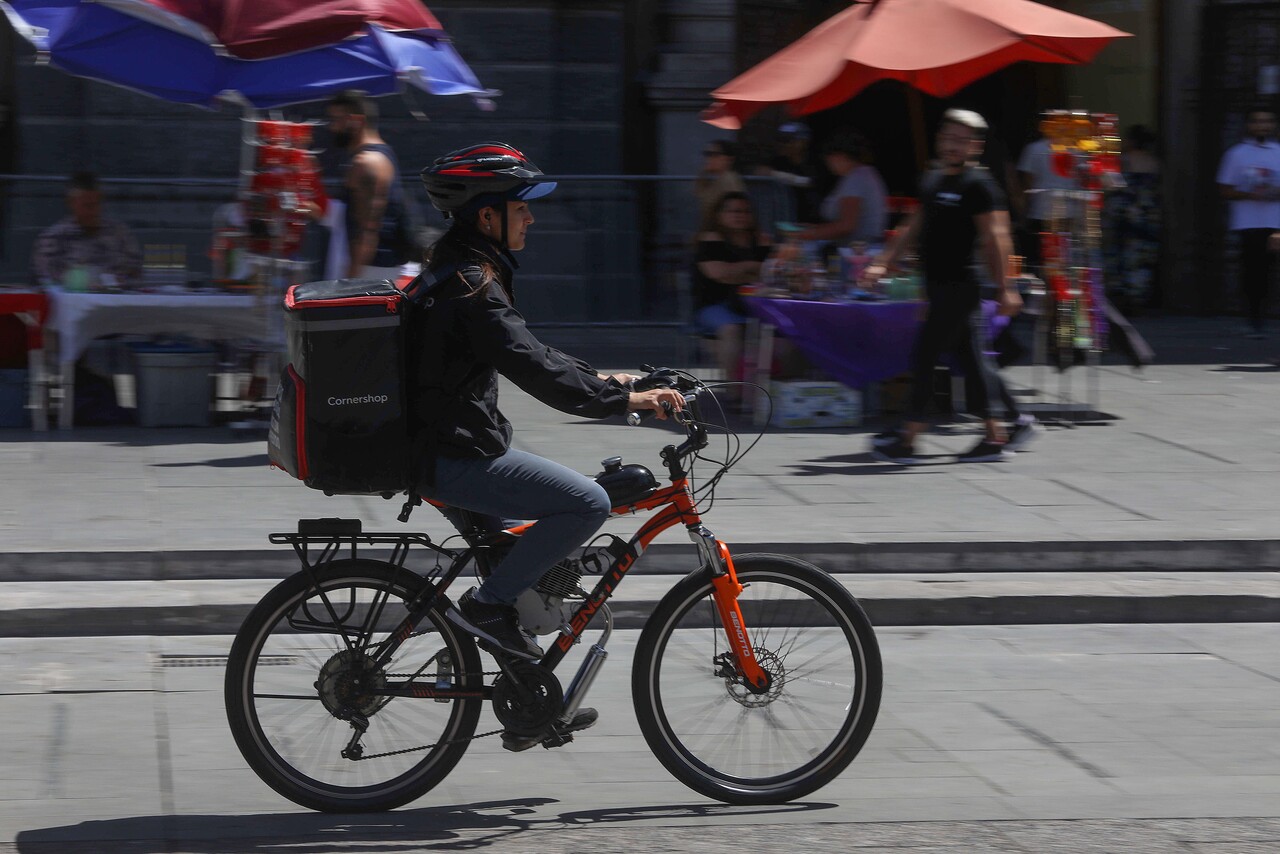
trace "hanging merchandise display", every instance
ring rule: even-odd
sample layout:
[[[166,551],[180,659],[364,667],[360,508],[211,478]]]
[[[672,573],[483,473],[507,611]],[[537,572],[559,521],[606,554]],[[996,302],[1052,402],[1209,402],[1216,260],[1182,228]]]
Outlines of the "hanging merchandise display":
[[[1041,131],[1050,144],[1052,169],[1060,176],[1074,181],[1074,189],[1052,190],[1048,230],[1041,234],[1044,279],[1048,283],[1049,361],[1061,370],[1086,361],[1106,348],[1107,328],[1102,277],[1101,216],[1105,191],[1122,185],[1117,116],[1076,110],[1051,110],[1042,114]]]
[[[267,120],[248,120],[254,131],[246,136],[246,144],[252,147],[254,168],[249,178],[245,200],[250,228],[248,251],[273,258],[291,258],[298,252],[306,225],[327,207],[327,200],[319,176],[319,166],[311,150],[312,124]]]

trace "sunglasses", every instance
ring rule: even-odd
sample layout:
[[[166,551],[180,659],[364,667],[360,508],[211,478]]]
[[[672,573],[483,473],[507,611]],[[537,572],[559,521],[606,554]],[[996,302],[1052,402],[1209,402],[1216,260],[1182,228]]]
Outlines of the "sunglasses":
[[[711,149],[703,150],[703,156],[709,157],[712,156],[722,156],[726,153],[723,151]]]

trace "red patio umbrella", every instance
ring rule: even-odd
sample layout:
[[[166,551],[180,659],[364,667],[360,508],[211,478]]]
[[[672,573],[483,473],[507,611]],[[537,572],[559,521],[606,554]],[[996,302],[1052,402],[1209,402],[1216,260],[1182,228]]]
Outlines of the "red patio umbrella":
[[[767,105],[785,103],[793,115],[807,114],[839,105],[876,80],[898,79],[928,94],[944,97],[1001,68],[1018,61],[1082,64],[1090,61],[1110,40],[1131,35],[1103,23],[1026,0],[859,0],[848,9],[832,17],[806,35],[714,91],[715,102],[702,117],[711,124],[731,129]]]

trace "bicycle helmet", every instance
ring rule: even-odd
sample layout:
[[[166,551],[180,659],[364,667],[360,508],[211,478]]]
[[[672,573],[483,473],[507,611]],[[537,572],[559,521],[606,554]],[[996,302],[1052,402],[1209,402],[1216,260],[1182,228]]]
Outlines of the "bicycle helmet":
[[[556,188],[556,182],[540,180],[545,176],[523,153],[509,144],[498,142],[485,142],[457,150],[438,158],[420,173],[433,207],[451,216],[512,200],[531,200],[547,195]]]

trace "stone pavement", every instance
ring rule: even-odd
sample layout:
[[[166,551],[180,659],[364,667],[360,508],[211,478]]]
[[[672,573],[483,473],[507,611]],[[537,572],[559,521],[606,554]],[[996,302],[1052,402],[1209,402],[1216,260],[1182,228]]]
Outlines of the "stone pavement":
[[[1102,416],[1074,426],[1053,425],[1011,463],[962,466],[948,456],[973,442],[978,428],[970,423],[949,423],[924,440],[925,465],[907,469],[875,462],[867,452],[867,437],[884,425],[873,419],[860,428],[796,431],[771,429],[722,482],[706,521],[736,552],[779,551],[807,558],[831,571],[860,573],[874,613],[889,622],[1034,621],[1019,596],[1077,596],[1048,603],[1061,620],[1280,620],[1280,490],[1275,489],[1280,465],[1280,372],[1270,361],[1280,341],[1246,341],[1232,319],[1161,318],[1138,322],[1157,351],[1159,363],[1138,373],[1110,357],[1097,373]],[[85,429],[64,433],[0,432],[0,580],[25,582],[0,588],[0,628],[58,620],[56,612],[12,614],[34,599],[61,600],[64,612],[94,593],[63,582],[278,578],[294,569],[292,552],[266,543],[268,532],[292,530],[298,517],[359,516],[368,530],[399,530],[399,502],[365,497],[326,497],[267,467],[262,437],[242,438],[225,429]],[[517,426],[516,445],[592,473],[601,458],[617,454],[660,471],[658,450],[679,437],[655,421],[641,428],[564,417],[507,385],[502,408]],[[543,336],[607,369],[630,369],[683,351],[670,331],[547,329]],[[691,551],[682,532],[672,530],[659,539],[638,572],[686,572]],[[1114,578],[1051,580],[1042,573],[1124,573],[1121,596],[1147,595],[1144,607],[1128,608],[1115,600]],[[1063,379],[1082,397],[1089,377],[1078,367],[1060,377],[1046,370],[1038,378],[1045,393],[1058,393]],[[450,533],[442,517],[423,507],[408,526],[440,538]],[[79,633],[136,631],[128,613],[114,630],[91,620]],[[878,577],[902,573],[949,573],[926,584]],[[642,519],[613,520],[605,529],[628,536]],[[1023,576],[1020,590],[991,586],[1006,572]],[[1036,375],[1027,367],[1009,371],[1016,385],[1027,386]],[[217,604],[240,608],[242,596],[226,588]],[[1198,573],[1251,572],[1209,584]],[[178,601],[197,608],[210,603],[182,592]],[[750,425],[733,421],[749,443]],[[216,619],[199,631],[222,630]]]
[[[704,799],[675,781],[652,756],[639,733],[629,697],[629,662],[637,632],[619,630],[590,698],[602,721],[565,748],[509,754],[491,738],[477,741],[451,776],[420,800],[392,813],[365,816],[312,814],[275,795],[251,773],[233,744],[222,712],[222,663],[230,637],[0,639],[0,714],[6,734],[0,781],[0,852],[6,854],[211,854],[215,852],[408,852],[477,849],[498,852],[811,851],[1073,854],[1269,854],[1280,849],[1280,680],[1274,625],[1165,625],[1161,626],[998,626],[880,629],[886,688],[877,724],[862,754],[838,779],[799,803],[734,808]],[[496,723],[486,709],[481,732]]]

